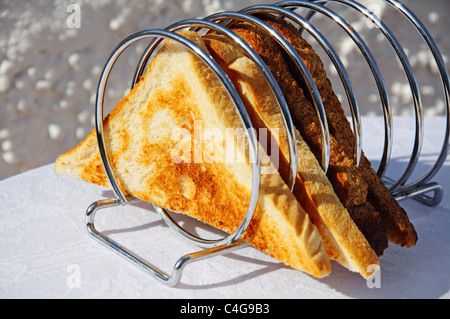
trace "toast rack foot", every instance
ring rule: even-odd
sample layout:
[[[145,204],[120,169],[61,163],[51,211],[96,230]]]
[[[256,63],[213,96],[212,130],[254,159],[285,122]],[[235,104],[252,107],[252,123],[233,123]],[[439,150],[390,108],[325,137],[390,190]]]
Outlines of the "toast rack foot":
[[[432,183],[424,184],[410,190],[400,191],[392,196],[398,201],[409,199],[413,199],[427,206],[434,207],[440,204],[443,198],[443,192],[444,194],[443,187],[439,184],[434,182]],[[432,193],[432,195],[427,195],[428,193]]]
[[[158,280],[170,287],[176,286],[180,281],[184,268],[190,263],[225,254],[240,248],[248,247],[247,243],[240,239],[229,243],[187,254],[178,259],[173,268],[172,274],[168,274],[137,255],[117,242],[106,236],[97,230],[94,222],[96,214],[99,210],[122,205],[119,199],[107,199],[94,202],[89,207],[86,212],[86,224],[88,233],[93,237],[111,249],[151,275]],[[140,200],[129,197],[127,201],[131,204]]]

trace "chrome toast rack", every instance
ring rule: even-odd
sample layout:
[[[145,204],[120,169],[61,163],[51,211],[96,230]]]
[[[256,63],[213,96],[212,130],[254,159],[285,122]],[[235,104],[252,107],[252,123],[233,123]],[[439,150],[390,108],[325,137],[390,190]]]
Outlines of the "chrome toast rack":
[[[343,63],[331,44],[312,23],[313,17],[319,14],[324,16],[344,30],[357,46],[368,63],[379,92],[384,118],[384,147],[377,173],[397,200],[414,199],[426,205],[433,206],[437,205],[442,201],[443,190],[440,184],[431,181],[439,171],[447,158],[450,127],[450,92],[449,77],[442,57],[432,37],[418,18],[405,6],[397,0],[384,0],[394,10],[400,12],[415,28],[426,43],[437,64],[445,98],[446,126],[442,147],[435,163],[427,173],[414,181],[409,181],[421,155],[424,131],[424,112],[418,83],[407,56],[392,32],[386,25],[367,8],[357,2],[350,0],[319,0],[315,1],[284,1],[271,5],[259,5],[245,8],[238,12],[225,12],[214,14],[203,19],[191,19],[178,22],[164,29],[151,29],[138,32],[128,37],[119,44],[108,59],[99,81],[95,108],[96,128],[99,150],[104,168],[116,197],[111,199],[97,201],[90,205],[86,213],[86,221],[89,234],[131,261],[168,286],[176,286],[180,281],[184,267],[190,263],[230,252],[248,245],[240,238],[252,219],[259,193],[260,173],[261,168],[257,146],[258,142],[251,121],[241,98],[230,80],[214,59],[207,52],[191,41],[175,32],[187,28],[198,31],[206,29],[224,35],[236,43],[261,70],[268,81],[277,99],[288,134],[290,157],[290,174],[289,185],[292,190],[297,169],[297,154],[293,122],[284,97],[269,69],[255,51],[241,38],[227,28],[227,22],[242,21],[253,24],[270,34],[293,60],[303,76],[310,92],[321,127],[323,148],[321,165],[326,172],[328,167],[330,152],[330,135],[324,107],[318,90],[311,75],[297,52],[282,35],[269,25],[256,17],[255,14],[268,13],[278,15],[297,25],[302,32],[308,32],[325,51],[336,68],[343,85],[350,107],[356,146],[356,163],[360,162],[362,150],[361,116],[354,90]],[[152,40],[140,59],[133,78],[131,87],[137,84],[158,45],[165,39],[175,41],[186,47],[206,63],[217,76],[229,93],[240,116],[247,135],[252,166],[252,192],[249,206],[245,217],[235,232],[217,240],[204,239],[188,232],[176,223],[164,208],[153,205],[156,211],[169,227],[202,249],[196,252],[182,256],[176,263],[171,274],[169,275],[97,230],[94,225],[95,214],[101,209],[134,203],[140,200],[125,194],[116,181],[108,156],[108,150],[103,131],[103,105],[107,81],[118,58],[129,46],[144,39]],[[387,88],[375,59],[364,41],[354,28],[337,13],[328,8],[327,3],[335,2],[350,8],[369,19],[389,42],[397,55],[407,77],[413,98],[415,118],[415,138],[412,152],[407,167],[398,179],[391,179],[384,175],[391,159],[393,132],[393,116]],[[298,8],[307,9],[305,16],[298,14]]]

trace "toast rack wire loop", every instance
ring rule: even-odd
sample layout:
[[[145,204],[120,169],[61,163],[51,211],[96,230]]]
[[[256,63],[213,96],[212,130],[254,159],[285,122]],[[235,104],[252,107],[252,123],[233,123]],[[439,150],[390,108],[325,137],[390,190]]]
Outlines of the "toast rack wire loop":
[[[171,31],[176,31],[185,27],[188,25],[199,28],[207,28],[225,36],[231,40],[246,52],[246,53],[261,70],[268,82],[277,99],[278,105],[284,120],[284,124],[287,129],[288,145],[289,145],[290,163],[289,186],[292,191],[295,185],[295,177],[297,173],[298,156],[295,132],[295,128],[293,122],[287,103],[283,94],[273,75],[261,58],[248,43],[228,29],[216,23],[213,23],[206,18],[203,20],[199,20],[193,19],[184,21],[170,25],[167,29]]]
[[[90,206],[87,212],[87,227],[90,234],[122,255],[126,257],[169,285],[176,284],[179,280],[184,265],[188,262],[199,260],[222,253],[228,250],[243,246],[244,242],[240,238],[247,228],[253,216],[258,198],[261,173],[260,160],[258,150],[258,141],[249,116],[239,94],[225,73],[210,55],[194,42],[176,33],[165,30],[145,30],[132,35],[122,41],[109,58],[100,78],[97,95],[96,106],[96,127],[97,139],[102,162],[109,181],[116,195],[117,199],[104,202],[97,202]],[[154,266],[133,254],[131,251],[97,231],[94,225],[95,212],[100,208],[109,207],[120,204],[125,205],[136,199],[125,195],[120,187],[110,164],[103,124],[103,103],[106,84],[113,67],[120,55],[132,44],[140,40],[155,37],[169,39],[180,43],[204,61],[214,72],[227,90],[234,103],[246,132],[246,136],[248,140],[250,160],[252,164],[252,191],[247,212],[239,227],[231,234],[219,240],[206,240],[189,233],[176,224],[164,209],[153,205],[156,210],[167,224],[185,237],[191,240],[199,246],[210,248],[204,251],[184,256],[175,264],[173,276],[169,276]]]
[[[425,204],[432,206],[439,204],[442,198],[442,188],[437,183],[431,183],[425,186],[441,169],[448,155],[450,123],[450,88],[448,72],[441,54],[430,34],[422,23],[407,7],[397,0],[383,0],[403,15],[413,26],[418,32],[430,50],[437,65],[444,92],[446,104],[446,125],[442,148],[435,163],[429,171],[421,177],[407,184],[417,165],[421,154],[424,134],[424,120],[423,107],[418,84],[408,59],[403,49],[392,33],[379,17],[356,1],[348,0],[312,0],[308,1],[283,1],[274,5],[285,7],[294,10],[300,7],[311,9],[306,18],[311,21],[316,14],[320,13],[335,21],[345,30],[352,29],[349,25],[342,25],[339,17],[333,11],[325,9],[325,5],[332,2],[340,3],[355,10],[364,15],[374,23],[390,43],[397,55],[408,79],[414,103],[415,117],[415,141],[408,165],[402,175],[397,180],[384,176],[391,156],[392,142],[393,135],[392,130],[393,125],[391,107],[388,103],[387,94],[384,84],[379,88],[385,117],[385,147],[378,173],[396,199],[400,200],[408,198],[413,198]],[[431,191],[435,194],[432,198],[424,194]],[[375,62],[373,58],[368,60],[370,67]]]
[[[371,20],[387,39],[396,53],[407,75],[410,86],[417,115],[420,114],[422,109],[422,104],[416,79],[411,66],[402,47],[392,33],[381,20],[374,16],[374,14],[358,3],[353,1],[337,0],[334,2],[339,2],[353,8],[362,14],[367,18]],[[385,144],[383,153],[378,170],[378,174],[381,179],[384,175],[390,158],[392,153],[392,110],[387,98],[387,93],[384,87],[380,88],[382,95],[382,100],[383,112],[385,120]],[[307,20],[311,20],[318,11],[311,11],[308,16]],[[416,147],[418,147],[420,141],[417,136],[420,129],[416,130]],[[407,175],[405,173],[403,178],[399,179],[397,183],[398,185]],[[418,128],[422,127],[422,122],[417,122],[417,126]],[[316,1],[320,3],[326,3],[331,2],[334,0],[328,1]],[[394,189],[394,185],[390,188]],[[287,6],[289,3],[285,3]]]
[[[191,19],[178,22],[164,29],[154,29],[138,32],[128,37],[119,44],[108,59],[99,81],[95,110],[98,145],[104,168],[116,198],[94,202],[87,210],[86,217],[88,232],[97,239],[148,272],[167,285],[174,286],[180,281],[184,267],[192,262],[224,254],[248,245],[240,238],[247,228],[253,216],[259,194],[261,168],[259,158],[257,138],[245,106],[236,89],[226,74],[208,53],[199,46],[176,32],[188,28],[193,31],[200,32],[205,29],[225,36],[237,45],[259,68],[267,80],[277,100],[287,131],[290,159],[290,174],[288,186],[292,189],[297,171],[297,151],[294,125],[285,99],[272,73],[259,55],[241,38],[228,28],[231,23],[240,22],[249,23],[266,32],[274,39],[291,59],[302,75],[309,91],[322,131],[323,152],[321,164],[324,171],[328,169],[330,158],[330,134],[324,106],[317,87],[305,64],[293,46],[277,31],[258,17],[259,14],[272,14],[291,21],[299,26],[301,32],[307,31],[323,49],[335,67],[345,90],[351,113],[355,138],[355,160],[359,165],[362,154],[362,135],[360,110],[349,76],[342,62],[330,43],[312,23],[314,16],[320,13],[341,27],[355,43],[367,62],[376,83],[380,98],[384,117],[385,141],[378,172],[394,197],[398,200],[411,198],[430,206],[439,205],[443,196],[442,185],[430,182],[443,165],[448,155],[448,145],[450,133],[450,93],[449,77],[442,57],[434,41],[424,26],[412,12],[397,0],[384,0],[401,13],[417,30],[431,51],[438,67],[446,102],[446,125],[443,146],[435,164],[429,172],[415,181],[407,184],[418,162],[422,147],[424,130],[423,126],[424,116],[419,87],[410,63],[402,47],[387,26],[367,8],[352,0],[311,0],[309,1],[284,1],[271,5],[259,5],[245,8],[238,12],[224,12],[211,15],[202,20]],[[235,232],[221,239],[211,240],[200,238],[186,231],[174,221],[165,209],[152,204],[165,223],[186,239],[205,249],[198,252],[182,256],[176,263],[170,276],[95,229],[94,223],[95,215],[98,210],[116,206],[131,204],[140,200],[124,194],[110,165],[103,125],[103,103],[107,81],[117,59],[130,45],[144,39],[152,39],[139,61],[131,84],[132,88],[138,83],[149,61],[161,42],[167,39],[180,43],[205,62],[217,76],[228,92],[239,114],[247,135],[252,166],[252,192],[248,209],[242,222]],[[330,2],[336,2],[353,9],[371,20],[388,41],[397,55],[407,77],[413,98],[415,114],[415,139],[411,156],[405,172],[396,180],[386,177],[385,173],[391,159],[393,132],[393,121],[392,108],[384,80],[374,57],[360,35],[337,13],[326,7]],[[309,10],[304,17],[297,12],[300,7]]]
[[[355,130],[355,161],[359,166],[362,153],[362,140],[361,117],[358,105],[353,88],[346,70],[341,60],[334,49],[324,36],[306,19],[299,15],[282,7],[278,7],[266,5],[258,5],[247,8],[241,10],[241,12],[249,14],[268,13],[274,13],[289,19],[298,24],[309,32],[323,48],[336,68],[345,90],[350,105],[350,109]],[[323,156],[329,156],[329,146],[330,141],[328,124],[326,119],[326,115],[321,101],[315,101],[316,111],[320,119],[320,122],[323,134],[323,143],[328,149],[323,150]],[[329,164],[329,159],[324,159],[322,166],[327,168]],[[316,94],[312,98],[317,99]]]
[[[330,135],[324,107],[317,87],[303,60],[293,46],[274,28],[261,20],[249,15],[238,12],[225,12],[212,15],[204,19],[214,21],[218,21],[225,20],[228,25],[231,18],[231,22],[240,21],[250,23],[256,26],[265,32],[269,33],[288,54],[304,77],[308,88],[311,93],[313,99],[313,103],[317,114],[320,120],[322,135],[322,145],[325,145],[322,149],[322,155],[321,166],[326,171],[329,165],[330,151]]]
[[[387,91],[386,85],[380,70],[377,64],[376,60],[364,41],[352,26],[339,15],[333,11],[317,3],[308,1],[283,1],[275,5],[293,10],[300,8],[308,8],[315,14],[320,13],[336,23],[340,27],[344,30],[357,46],[366,60],[370,68],[377,86],[388,125],[385,130],[385,147],[383,156],[380,167],[383,171],[387,164],[387,160],[391,153],[391,106]],[[356,133],[355,136],[360,138],[356,140],[358,165],[361,158],[361,122],[359,109],[353,100],[357,100],[353,92],[346,88],[346,94],[349,96],[353,121]],[[301,21],[301,29],[306,30],[313,35],[319,31],[312,29],[312,24]],[[341,74],[341,80],[345,83],[350,83],[349,77],[343,78]],[[324,47],[323,36],[316,40]],[[330,53],[332,57],[338,55],[334,52]],[[309,22],[313,17],[312,13],[309,17]],[[343,67],[337,71],[342,73]],[[328,42],[328,49],[332,47]]]
[[[213,58],[194,42],[176,33],[165,30],[147,30],[134,34],[123,41],[111,56],[101,77],[96,108],[96,122],[97,136],[102,161],[109,180],[121,203],[125,204],[127,200],[119,186],[117,180],[111,167],[105,141],[103,122],[103,97],[107,80],[117,58],[132,44],[140,40],[157,36],[161,38],[170,39],[179,43],[186,47],[208,64],[224,85],[233,101],[240,115],[242,123],[246,129],[247,138],[249,139],[249,146],[250,160],[252,164],[252,180],[253,186],[248,209],[246,215],[241,224],[231,235],[219,240],[203,240],[197,237],[195,239],[197,243],[202,246],[215,246],[222,245],[241,237],[251,220],[254,212],[259,194],[260,176],[260,162],[256,134],[244,104],[231,81]],[[164,220],[172,225],[172,220],[168,218],[168,214],[163,214]],[[165,210],[158,208],[159,213]],[[183,232],[184,236],[188,232]]]

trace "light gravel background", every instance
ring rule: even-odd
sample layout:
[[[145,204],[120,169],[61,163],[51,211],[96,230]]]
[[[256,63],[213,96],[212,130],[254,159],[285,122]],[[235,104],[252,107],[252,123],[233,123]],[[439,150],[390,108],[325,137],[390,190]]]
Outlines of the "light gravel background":
[[[179,20],[203,16],[223,10],[237,10],[254,4],[273,3],[272,1],[178,0],[117,1],[107,0],[90,1],[84,0],[65,1],[61,0],[1,0],[0,5],[0,180],[8,177],[53,162],[58,155],[74,147],[92,130],[95,93],[99,76],[105,62],[116,45],[127,36],[142,29],[163,28]],[[382,1],[360,1],[376,12],[394,33],[407,52],[421,87],[426,116],[445,115],[445,103],[435,64],[419,35],[406,21],[403,17]],[[406,79],[392,50],[377,30],[358,14],[339,5],[329,6],[348,20],[364,38],[377,60],[389,89],[390,96],[396,116],[410,116],[414,114],[413,102]],[[313,21],[335,47],[347,68],[356,91],[361,112],[365,116],[381,116],[379,97],[369,70],[352,41],[328,19],[319,17]],[[404,4],[412,10],[425,25],[435,40],[448,66],[450,47],[449,26],[450,0],[403,0]],[[107,94],[106,105],[114,105],[127,91],[140,53],[145,46],[143,42],[131,48],[119,62],[112,75]],[[328,69],[338,95],[343,96],[342,87],[331,65]],[[79,20],[75,20],[70,5],[76,4],[80,10]],[[328,65],[327,59],[321,50],[311,41]],[[72,28],[77,21],[81,22],[78,28]]]

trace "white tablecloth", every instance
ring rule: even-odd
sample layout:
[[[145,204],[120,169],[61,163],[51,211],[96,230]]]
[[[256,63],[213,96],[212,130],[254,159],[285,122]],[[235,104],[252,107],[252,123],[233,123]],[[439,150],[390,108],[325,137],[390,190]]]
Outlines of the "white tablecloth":
[[[417,246],[407,249],[392,244],[381,258],[381,271],[375,280],[368,282],[357,274],[348,271],[333,261],[333,273],[326,278],[318,280],[298,271],[292,270],[251,247],[244,248],[228,254],[190,264],[185,269],[180,284],[172,289],[164,285],[88,235],[85,224],[85,212],[89,205],[97,200],[114,197],[111,191],[54,173],[52,164],[0,181],[0,297],[5,298],[450,298],[450,292],[450,200],[448,195],[450,168],[449,159],[434,180],[441,183],[446,190],[442,203],[436,207],[427,207],[413,200],[405,200],[402,204],[416,228],[419,238]],[[102,231],[169,273],[177,259],[183,255],[200,249],[166,226],[147,203],[139,203],[133,205],[102,210],[97,213],[97,226]],[[418,171],[427,171],[440,147],[445,122],[444,118],[431,118],[426,121],[423,157],[418,165]],[[393,151],[393,158],[389,167],[395,174],[406,164],[412,134],[409,130],[415,126],[406,117],[394,121],[396,135],[400,141]],[[379,148],[383,141],[383,121],[379,118],[364,118],[364,141],[367,155],[376,165]],[[184,225],[199,232],[215,232],[188,218],[182,218]]]

